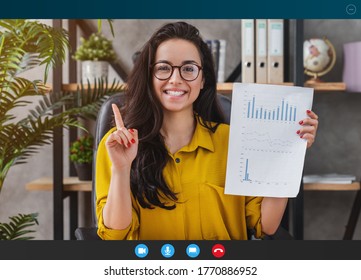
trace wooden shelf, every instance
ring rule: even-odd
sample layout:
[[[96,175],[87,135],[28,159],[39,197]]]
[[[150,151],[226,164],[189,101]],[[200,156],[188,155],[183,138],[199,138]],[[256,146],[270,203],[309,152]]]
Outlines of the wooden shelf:
[[[304,186],[304,190],[307,191],[356,191],[360,190],[360,183],[358,182],[354,182],[350,184],[333,184],[313,183],[305,183]]]
[[[68,177],[63,180],[64,187],[63,191],[92,191],[92,182],[90,181],[79,181],[78,177]],[[53,178],[51,177],[43,177],[38,179],[37,179],[26,184],[25,189],[31,191],[52,191],[53,189]]]
[[[345,91],[346,87],[345,83],[339,82],[330,83],[326,82],[318,83],[307,83],[307,81],[304,85],[305,87],[309,87],[313,88],[317,91]],[[233,83],[218,83],[217,86],[217,92],[223,94],[231,94],[232,92],[233,87]],[[74,83],[70,83],[72,84],[63,84],[62,86],[62,90],[67,91],[77,91],[77,89],[80,84]],[[294,84],[291,82],[284,82],[286,83],[281,83],[276,85],[284,85],[291,86]],[[51,88],[51,85],[47,85],[47,86]],[[87,88],[87,85],[84,85],[85,88]]]
[[[304,183],[304,191],[356,191],[360,190],[360,182],[354,182],[350,184],[333,184],[311,183]],[[64,179],[64,191],[92,191],[92,181],[81,181],[76,177],[68,177]],[[43,177],[38,179],[37,179],[26,184],[26,190],[33,191],[53,191],[53,179],[50,177]]]
[[[323,82],[325,83],[305,83],[304,87],[311,87],[315,89],[315,91],[345,91],[346,87],[345,83],[329,83]],[[217,86],[217,92],[223,94],[231,94],[232,92],[233,87],[233,83],[218,83]],[[282,85],[293,86],[293,83],[281,83],[277,85]]]
[[[345,91],[346,89],[346,84],[342,82],[335,82],[331,83],[327,82],[323,82],[313,83],[307,82],[303,85],[306,87],[310,87],[313,88],[317,91]]]
[[[224,94],[231,94],[233,89],[233,83],[218,83],[217,86],[217,93]],[[294,84],[292,83],[281,83],[276,85],[284,85],[291,86]]]
[[[80,83],[71,83],[69,84],[62,84],[62,90],[65,91],[76,92],[81,85]],[[88,88],[88,84],[83,84],[84,89],[87,89]],[[90,86],[92,90],[94,88],[94,84],[92,84]],[[120,84],[124,86],[124,90],[126,85],[126,84]]]

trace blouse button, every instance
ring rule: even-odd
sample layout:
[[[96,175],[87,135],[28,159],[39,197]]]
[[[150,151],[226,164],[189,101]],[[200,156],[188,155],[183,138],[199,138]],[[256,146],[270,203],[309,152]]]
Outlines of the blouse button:
[[[180,158],[177,158],[175,159],[176,163],[180,163]]]

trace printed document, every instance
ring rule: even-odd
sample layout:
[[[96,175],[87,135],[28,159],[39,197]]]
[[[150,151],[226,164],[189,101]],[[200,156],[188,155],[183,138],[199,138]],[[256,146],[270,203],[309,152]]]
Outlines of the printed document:
[[[229,194],[250,196],[285,197],[296,197],[299,191],[307,145],[307,141],[301,138],[296,132],[301,128],[300,121],[307,118],[306,110],[312,109],[313,89],[293,86],[250,84],[235,83],[233,88],[229,143],[226,178],[225,193]]]

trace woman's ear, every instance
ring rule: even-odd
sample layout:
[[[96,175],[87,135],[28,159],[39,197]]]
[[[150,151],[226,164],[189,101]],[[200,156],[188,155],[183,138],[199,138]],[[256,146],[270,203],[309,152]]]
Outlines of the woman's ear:
[[[203,77],[201,84],[201,89],[205,88],[204,87],[205,79]]]

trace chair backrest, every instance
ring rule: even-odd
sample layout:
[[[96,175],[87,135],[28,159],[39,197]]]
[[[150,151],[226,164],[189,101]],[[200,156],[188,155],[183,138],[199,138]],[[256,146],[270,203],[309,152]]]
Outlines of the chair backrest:
[[[113,103],[121,107],[124,103],[125,100],[124,93],[116,93],[108,98],[102,105],[98,113],[96,123],[94,140],[93,155],[93,162],[92,185],[92,200],[91,204],[92,210],[92,218],[93,226],[97,228],[96,205],[96,198],[95,185],[96,177],[95,179],[96,169],[96,159],[98,146],[103,137],[114,125],[114,118],[112,108]]]
[[[222,111],[224,114],[225,119],[225,123],[230,124],[231,108],[231,99],[229,97],[219,94],[217,94],[218,99],[220,103],[222,110]]]
[[[96,199],[95,184],[96,180],[95,176],[96,160],[97,149],[100,142],[103,137],[114,125],[114,121],[112,108],[111,104],[115,103],[120,107],[124,104],[125,100],[124,93],[118,93],[109,97],[102,105],[98,114],[95,131],[94,143],[93,164],[92,187],[92,200],[91,204],[92,208],[92,218],[93,226],[97,228],[97,220],[95,208],[96,206]],[[223,112],[225,116],[225,122],[229,124],[230,120],[231,104],[231,99],[224,95],[218,94],[217,96],[221,106]]]

